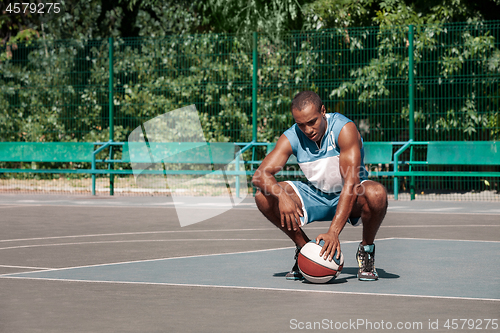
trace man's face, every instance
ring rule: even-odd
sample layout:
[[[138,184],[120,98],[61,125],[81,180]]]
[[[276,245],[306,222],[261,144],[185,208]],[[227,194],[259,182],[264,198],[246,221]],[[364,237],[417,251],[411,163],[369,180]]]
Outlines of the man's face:
[[[326,130],[326,124],[327,124],[325,115],[326,111],[324,105],[319,108],[312,104],[308,104],[304,109],[300,111],[296,109],[292,109],[292,114],[300,130],[311,140],[315,142],[321,140]]]

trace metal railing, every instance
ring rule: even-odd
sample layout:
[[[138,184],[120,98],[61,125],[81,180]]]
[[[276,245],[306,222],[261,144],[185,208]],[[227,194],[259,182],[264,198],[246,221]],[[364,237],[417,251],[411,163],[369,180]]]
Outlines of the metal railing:
[[[173,36],[162,38],[112,38],[101,40],[36,41],[30,44],[18,44],[11,60],[0,63],[0,141],[49,142],[125,142],[130,131],[160,114],[194,102],[199,112],[207,141],[244,143],[245,154],[252,154],[251,160],[261,160],[266,154],[257,145],[273,142],[294,122],[289,110],[292,97],[300,90],[314,90],[321,96],[328,111],[343,113],[356,123],[365,141],[399,142],[470,141],[495,141],[500,139],[500,89],[500,21],[447,24],[399,26],[385,28],[373,27],[294,32],[286,33],[277,40],[271,36],[255,33],[248,35],[216,34]],[[115,163],[111,162],[108,166],[112,191]],[[405,174],[409,179],[409,187],[414,197],[415,178]],[[499,189],[498,180],[490,182],[492,189]],[[17,169],[5,162],[0,167],[7,169]],[[410,155],[414,154],[415,145],[409,145]],[[468,171],[469,167],[461,166],[459,171]]]

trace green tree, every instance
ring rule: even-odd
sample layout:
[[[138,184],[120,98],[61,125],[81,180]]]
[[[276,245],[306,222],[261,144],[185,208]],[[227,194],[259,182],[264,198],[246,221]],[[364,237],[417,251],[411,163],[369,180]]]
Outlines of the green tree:
[[[216,32],[237,33],[249,33],[255,31],[269,33],[281,33],[293,30],[301,30],[303,23],[302,6],[307,2],[303,0],[272,0],[268,1],[258,0],[209,0],[200,5],[203,15],[203,25],[210,31]]]
[[[495,98],[489,93],[498,83],[495,55],[498,51],[498,41],[489,31],[483,21],[485,17],[491,17],[485,4],[500,8],[500,1],[483,2],[482,6],[470,1],[459,0],[441,1],[429,6],[429,2],[393,0],[376,2],[367,0],[363,6],[353,7],[353,2],[343,2],[317,0],[307,8],[319,14],[307,23],[313,28],[336,27],[338,34],[344,35],[342,47],[351,50],[340,62],[346,64],[363,49],[374,48],[368,64],[351,69],[331,92],[329,97],[342,101],[355,98],[367,112],[363,121],[371,125],[371,135],[378,131],[375,140],[403,140],[408,138],[407,131],[400,131],[397,136],[389,134],[388,128],[407,128],[409,114],[407,101],[408,93],[399,87],[408,85],[408,25],[415,24],[414,52],[415,66],[414,71],[417,85],[415,119],[417,123],[417,136],[424,140],[496,139],[493,129],[500,127],[492,119],[498,119],[498,105],[495,110]],[[376,110],[398,108],[401,115],[385,119],[385,123],[380,123],[374,128]],[[368,33],[348,27],[367,22],[362,18],[371,15],[374,28]],[[448,98],[445,105],[432,95],[437,91],[443,91],[441,98]],[[472,79],[481,72],[486,74],[484,81]],[[449,25],[457,21],[468,21],[465,25]],[[403,101],[397,106],[398,100]]]
[[[369,0],[315,0],[304,6],[305,23],[303,28],[310,29],[341,28],[375,26],[391,26],[413,24],[430,24],[460,22],[471,20],[477,21],[488,20],[500,20],[500,0],[485,0],[481,1],[465,0],[385,0],[381,1]]]
[[[0,63],[0,114],[4,136],[11,140],[43,140],[41,133],[50,129],[55,133],[49,140],[103,140],[107,138],[108,90],[108,37],[115,37],[115,105],[117,137],[121,139],[142,121],[194,101],[203,114],[205,130],[212,141],[248,141],[251,137],[251,120],[252,32],[259,31],[258,58],[259,141],[274,141],[282,130],[292,122],[288,109],[292,96],[301,89],[314,89],[323,96],[331,111],[349,112],[348,107],[359,109],[356,120],[369,128],[371,140],[403,140],[406,134],[394,129],[404,127],[408,121],[407,90],[400,88],[407,85],[408,67],[408,24],[416,24],[415,55],[417,76],[437,73],[435,83],[417,86],[417,91],[422,94],[441,89],[455,79],[486,70],[489,82],[463,83],[458,89],[475,86],[474,91],[487,91],[490,96],[462,92],[450,108],[439,107],[436,98],[417,103],[416,120],[427,133],[456,133],[457,126],[465,138],[474,138],[476,127],[498,128],[498,93],[493,92],[499,72],[498,42],[481,20],[493,17],[500,0],[476,2],[463,0],[423,1],[388,0],[384,1],[306,0],[239,1],[229,0],[187,1],[161,0],[61,0],[62,14],[42,17],[2,17],[2,29],[13,22],[21,22],[9,37],[9,41],[19,46],[18,50],[10,49],[10,60]],[[466,26],[458,24],[451,37],[449,22],[469,20]],[[380,109],[397,110],[389,117],[380,117]],[[429,109],[439,110],[437,118],[429,115]],[[28,47],[25,39],[38,40]],[[362,65],[352,59],[366,59]],[[72,38],[71,42],[53,41]],[[19,117],[24,117],[30,121],[25,124]],[[70,123],[70,117],[82,120]],[[225,32],[231,34],[219,35],[212,32]],[[472,70],[471,63],[480,63]]]

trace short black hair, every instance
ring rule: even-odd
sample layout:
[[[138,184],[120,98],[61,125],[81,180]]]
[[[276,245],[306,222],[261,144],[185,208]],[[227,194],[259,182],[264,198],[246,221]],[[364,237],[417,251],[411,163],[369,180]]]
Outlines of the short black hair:
[[[302,91],[297,94],[292,101],[292,104],[291,109],[294,110],[302,111],[304,108],[310,104],[312,104],[316,106],[318,110],[320,110],[323,104],[321,99],[315,92],[311,91]]]

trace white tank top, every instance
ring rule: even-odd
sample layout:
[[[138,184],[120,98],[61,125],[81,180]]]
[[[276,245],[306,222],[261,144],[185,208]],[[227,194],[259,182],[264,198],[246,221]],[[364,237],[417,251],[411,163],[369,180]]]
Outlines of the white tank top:
[[[338,137],[342,128],[348,123],[353,122],[346,117],[338,113],[326,113],[327,125],[326,131],[321,141],[320,148],[315,142],[311,140],[301,131],[299,127],[295,124],[284,132],[292,147],[293,153],[296,157],[299,165],[305,176],[312,185],[323,192],[328,193],[338,193],[342,190],[343,184],[343,180],[340,173],[339,164],[339,160],[340,150],[338,146]],[[364,151],[362,147],[361,152],[360,181],[367,179],[368,174],[363,164],[364,155]]]

